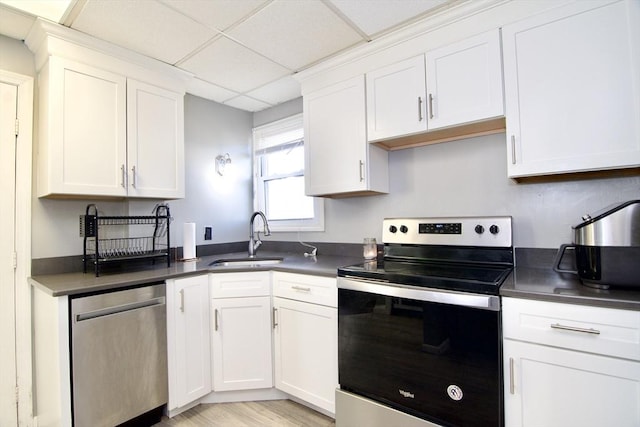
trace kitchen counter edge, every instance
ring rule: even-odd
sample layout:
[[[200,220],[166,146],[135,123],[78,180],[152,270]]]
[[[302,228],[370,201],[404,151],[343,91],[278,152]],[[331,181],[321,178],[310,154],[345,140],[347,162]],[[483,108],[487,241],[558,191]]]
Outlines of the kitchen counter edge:
[[[246,253],[235,253],[203,257],[193,261],[179,262],[173,262],[170,267],[158,267],[129,272],[105,274],[97,277],[92,273],[69,273],[33,276],[29,278],[31,285],[54,297],[84,294],[95,292],[108,291],[172,279],[210,273],[252,272],[257,271],[276,271],[330,277],[337,277],[337,268],[363,261],[359,258],[336,256],[320,256],[313,258],[295,254],[271,252],[262,252],[260,257],[280,257],[284,258],[281,264],[254,267],[242,266],[212,267],[208,265],[214,260],[246,257]]]
[[[640,287],[634,289],[622,288],[598,289],[589,287],[582,284],[576,275],[555,272],[552,268],[516,267],[502,285],[500,291],[500,296],[569,304],[640,311]]]

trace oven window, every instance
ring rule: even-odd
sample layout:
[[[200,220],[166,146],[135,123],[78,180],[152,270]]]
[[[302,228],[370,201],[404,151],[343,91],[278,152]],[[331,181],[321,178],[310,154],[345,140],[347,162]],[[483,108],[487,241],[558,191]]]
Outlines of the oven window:
[[[384,296],[357,291],[339,289],[339,312],[338,319],[339,341],[339,380],[341,388],[364,396],[417,416],[445,425],[484,426],[503,426],[500,312]]]

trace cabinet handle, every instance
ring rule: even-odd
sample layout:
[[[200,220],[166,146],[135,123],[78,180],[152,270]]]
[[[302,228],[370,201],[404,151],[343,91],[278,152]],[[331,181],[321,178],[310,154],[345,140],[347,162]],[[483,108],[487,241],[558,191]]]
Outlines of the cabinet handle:
[[[131,169],[132,171],[132,187],[135,188],[136,188],[137,182],[136,172],[136,168],[134,164]]]
[[[219,327],[218,320],[218,309],[216,308],[214,312],[214,330],[217,331],[218,331]]]
[[[301,291],[310,292],[311,290],[311,288],[310,287],[306,287],[294,285],[293,287],[292,285],[292,289]]]
[[[513,358],[509,358],[509,382],[510,380],[509,389],[511,395],[515,394],[514,375],[514,360]]]
[[[179,291],[180,295],[180,306],[179,308],[181,312],[184,312],[184,289],[183,289]]]
[[[273,329],[275,329],[278,324],[277,321],[277,308],[275,307],[273,307],[272,312],[272,317]]]
[[[600,331],[592,328],[583,328],[568,326],[556,323],[557,324],[551,324],[550,327],[554,329],[558,329],[563,330],[575,332],[585,333],[589,334],[598,335],[601,333]]]
[[[363,182],[364,180],[364,163],[361,159],[359,162],[359,163],[360,182]]]
[[[124,188],[126,188],[126,171],[124,163],[122,166],[121,164],[121,186]]]
[[[512,164],[516,165],[516,152],[515,139],[515,135],[511,135],[511,160]]]
[[[429,106],[429,118],[432,119],[434,118],[433,109],[433,96],[430,92],[428,96]]]
[[[422,106],[423,102],[422,97],[419,96],[418,99],[418,115],[419,121],[420,123],[423,119],[422,110]]]

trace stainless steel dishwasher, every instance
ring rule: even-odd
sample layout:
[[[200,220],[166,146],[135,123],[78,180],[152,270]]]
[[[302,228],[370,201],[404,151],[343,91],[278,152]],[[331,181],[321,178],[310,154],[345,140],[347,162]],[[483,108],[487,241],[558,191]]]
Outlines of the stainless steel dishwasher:
[[[166,294],[165,283],[159,283],[137,288],[72,298],[71,305],[73,418],[75,427],[115,426],[166,404],[167,398]]]

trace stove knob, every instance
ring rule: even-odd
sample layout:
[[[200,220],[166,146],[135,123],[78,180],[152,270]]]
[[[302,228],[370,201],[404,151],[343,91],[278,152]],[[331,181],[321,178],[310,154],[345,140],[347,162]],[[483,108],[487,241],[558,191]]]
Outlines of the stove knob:
[[[499,228],[498,226],[494,224],[495,225],[491,225],[489,230],[491,234],[495,234],[494,235],[499,233]]]
[[[481,234],[484,233],[485,230],[483,226],[479,224],[475,226],[475,229],[474,229],[477,234]]]
[[[407,233],[408,231],[408,227],[404,225],[403,225],[400,227],[400,231],[403,233]]]
[[[396,233],[397,231],[397,227],[395,225],[391,225],[389,228],[389,231],[392,233]]]

